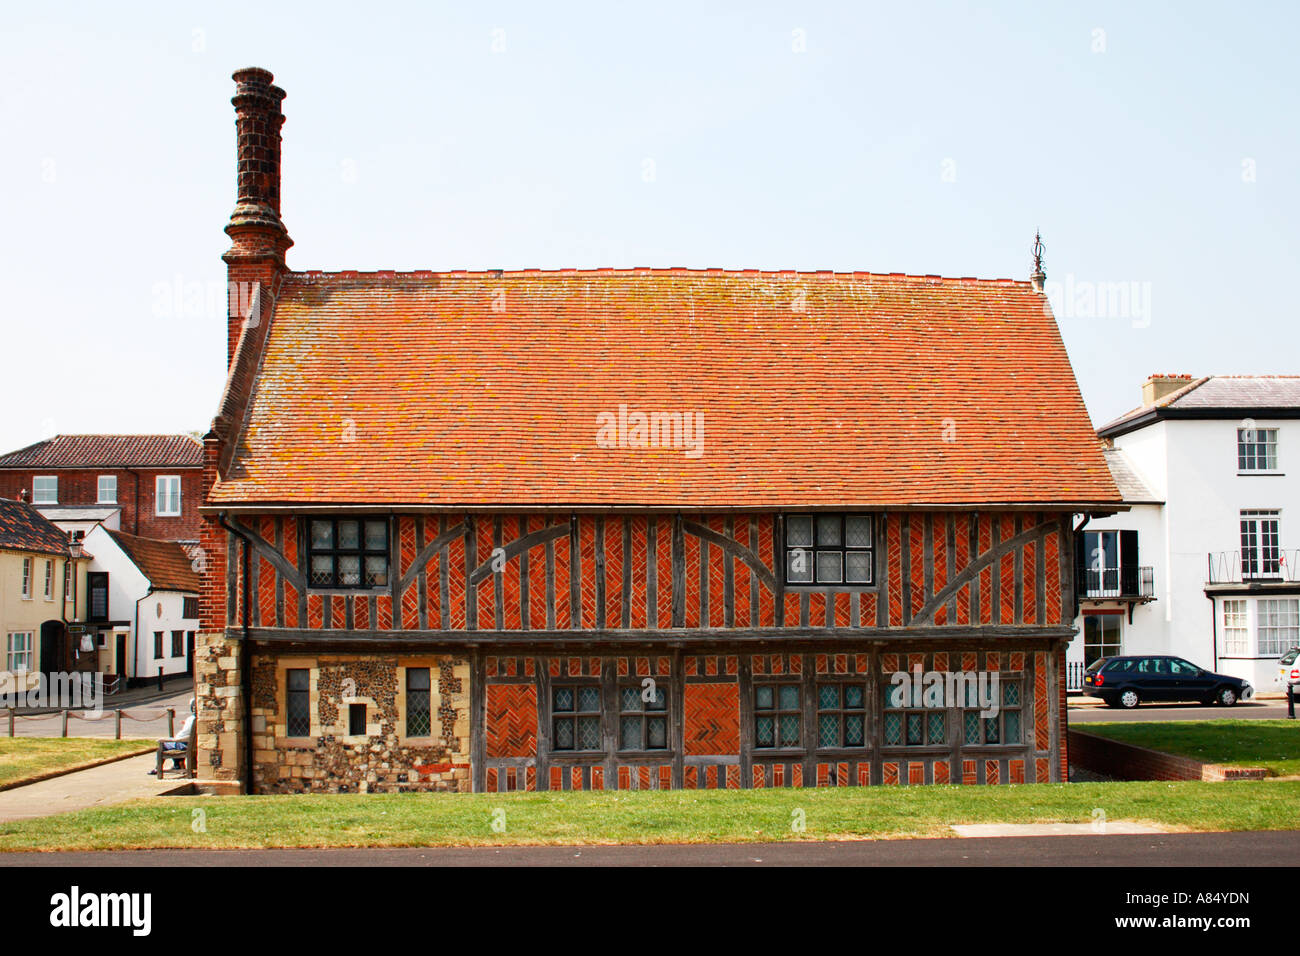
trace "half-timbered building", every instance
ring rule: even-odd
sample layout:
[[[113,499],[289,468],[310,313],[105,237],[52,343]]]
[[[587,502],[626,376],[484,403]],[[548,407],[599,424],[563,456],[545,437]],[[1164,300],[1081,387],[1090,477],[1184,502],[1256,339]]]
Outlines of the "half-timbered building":
[[[1029,281],[856,273],[658,269],[380,273],[289,271],[279,200],[281,99],[268,72],[236,72],[239,197],[230,224],[229,381],[206,445],[202,625],[197,651],[200,775],[258,791],[633,789],[1032,782],[1066,778],[1063,656],[1075,615],[1072,515],[1113,511],[1119,502],[1037,274]],[[962,675],[997,679],[993,699],[959,682]]]

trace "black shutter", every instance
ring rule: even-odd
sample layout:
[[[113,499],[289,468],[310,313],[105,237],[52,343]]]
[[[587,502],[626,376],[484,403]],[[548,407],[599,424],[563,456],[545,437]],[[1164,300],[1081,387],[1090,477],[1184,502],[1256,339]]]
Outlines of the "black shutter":
[[[1120,530],[1120,564],[1121,590],[1123,595],[1135,595],[1140,593],[1139,571],[1138,534],[1137,530]]]
[[[1135,568],[1139,565],[1138,542],[1138,532],[1134,530],[1121,530],[1120,535],[1120,565],[1122,569]]]

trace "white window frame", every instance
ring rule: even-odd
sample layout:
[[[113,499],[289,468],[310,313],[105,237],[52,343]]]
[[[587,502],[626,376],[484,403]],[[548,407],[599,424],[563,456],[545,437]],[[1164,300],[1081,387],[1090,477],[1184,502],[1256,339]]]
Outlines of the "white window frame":
[[[1251,657],[1251,634],[1249,608],[1250,601],[1244,598],[1224,599],[1222,605],[1223,655],[1234,657]]]
[[[44,590],[43,597],[48,602],[54,601],[54,561],[48,558],[45,563]]]
[[[75,588],[75,579],[73,575],[74,562],[70,560],[64,560],[64,594],[65,602],[74,602],[76,597]]]
[[[117,475],[99,475],[97,479],[97,504],[117,504]],[[104,486],[106,481],[112,481],[112,492],[111,497],[105,497]]]
[[[1278,427],[1267,428],[1238,428],[1236,433],[1237,437],[1237,470],[1239,474],[1274,474],[1279,472],[1278,453]],[[1261,464],[1259,451],[1263,452]]]
[[[7,634],[5,653],[6,670],[13,673],[25,673],[31,670],[33,654],[34,631],[12,631]],[[23,639],[21,649],[15,648],[15,639]]]
[[[1086,659],[1089,647],[1097,647],[1100,651],[1099,657],[1122,656],[1125,634],[1123,614],[1098,613],[1084,615],[1083,644]],[[1087,625],[1089,619],[1096,619],[1100,640],[1090,646],[1087,636]],[[1114,629],[1117,633],[1114,641],[1105,640],[1105,631],[1110,630],[1106,625],[1115,624]],[[1105,653],[1107,648],[1115,648],[1112,653]]]
[[[155,481],[155,515],[165,517],[180,516],[182,512],[181,489],[182,491],[181,477],[177,475],[157,475]],[[163,482],[175,482],[174,504],[176,510],[164,509],[164,504],[171,504],[172,495],[163,491]]]
[[[1280,511],[1276,509],[1242,509],[1239,514],[1239,522],[1241,526],[1240,539],[1241,571],[1243,580],[1261,579],[1274,579],[1281,576]]]
[[[58,475],[34,475],[32,483],[32,505],[53,505],[58,503]],[[41,497],[41,493],[38,490],[38,483],[44,481],[52,481],[54,485],[53,497],[48,499]]]
[[[1300,643],[1300,598],[1284,598],[1266,599],[1262,598],[1257,600],[1257,656],[1261,658],[1279,657],[1286,651]],[[1266,647],[1265,630],[1276,633]]]
[[[23,557],[21,580],[21,598],[29,601],[32,597],[32,585],[33,559],[29,557]]]

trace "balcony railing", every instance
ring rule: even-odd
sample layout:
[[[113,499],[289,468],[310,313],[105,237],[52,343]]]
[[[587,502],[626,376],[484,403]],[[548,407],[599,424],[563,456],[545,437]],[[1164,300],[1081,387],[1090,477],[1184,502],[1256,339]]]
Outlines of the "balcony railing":
[[[1284,550],[1267,549],[1246,552],[1236,551],[1213,552],[1208,554],[1207,584],[1238,584],[1256,582],[1294,582],[1300,579],[1300,550]]]
[[[1152,600],[1154,596],[1154,576],[1152,567],[1134,566],[1096,570],[1089,568],[1080,569],[1077,582],[1079,597],[1085,598]]]

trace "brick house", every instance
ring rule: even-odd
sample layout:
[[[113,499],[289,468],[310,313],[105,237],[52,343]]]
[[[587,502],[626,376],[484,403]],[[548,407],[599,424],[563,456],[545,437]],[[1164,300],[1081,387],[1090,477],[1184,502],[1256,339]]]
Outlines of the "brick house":
[[[203,447],[194,437],[183,435],[61,435],[0,456],[0,497],[26,499],[66,530],[87,532],[98,522],[131,534],[156,539],[197,543],[199,538],[199,504],[202,499]]]
[[[235,73],[239,196],[227,233],[231,295],[227,385],[205,447],[204,574],[197,662],[200,776],[263,791],[615,789],[1031,782],[1066,778],[1064,648],[1074,633],[1073,514],[1106,514],[1121,506],[1036,273],[1030,282],[902,275],[666,269],[379,273],[289,271],[279,203],[281,92],[263,69]],[[894,678],[914,671],[998,677],[992,717],[964,692],[908,693]]]

